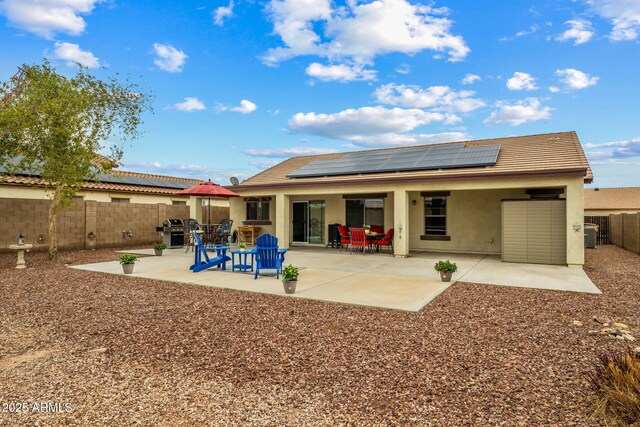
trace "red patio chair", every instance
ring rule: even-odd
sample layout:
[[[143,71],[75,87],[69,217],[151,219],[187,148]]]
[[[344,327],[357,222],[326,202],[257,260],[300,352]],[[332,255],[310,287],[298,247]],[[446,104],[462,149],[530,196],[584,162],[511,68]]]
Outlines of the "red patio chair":
[[[361,247],[364,256],[366,248],[369,244],[367,240],[364,228],[350,228],[351,252],[353,252],[353,249],[356,248]]]
[[[382,226],[378,226],[372,225],[370,228],[370,232],[374,233],[378,233],[380,234],[384,233],[384,227]]]
[[[382,239],[378,239],[373,241],[373,244],[375,244],[378,251],[380,246],[385,246],[389,247],[393,252],[393,235],[394,229],[390,228]]]
[[[341,252],[343,248],[348,249],[349,244],[351,244],[351,242],[349,234],[347,230],[346,226],[340,225],[338,228],[340,235],[341,242],[340,247],[340,252]]]

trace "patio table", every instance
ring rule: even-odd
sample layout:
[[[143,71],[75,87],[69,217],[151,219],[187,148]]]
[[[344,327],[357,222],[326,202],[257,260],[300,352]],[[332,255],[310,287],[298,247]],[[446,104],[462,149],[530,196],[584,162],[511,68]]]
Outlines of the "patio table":
[[[373,245],[372,241],[378,238],[383,234],[376,232],[366,232],[365,235],[368,242],[370,251],[373,252]],[[376,247],[376,252],[379,252],[379,247]]]
[[[232,272],[235,272],[235,268],[236,269],[246,272],[249,270],[253,273],[254,258],[257,251],[254,247],[253,249],[249,250],[242,250],[238,249],[230,251],[232,255]],[[250,257],[250,261],[248,261],[248,257]],[[237,263],[236,260],[236,255],[237,257]]]

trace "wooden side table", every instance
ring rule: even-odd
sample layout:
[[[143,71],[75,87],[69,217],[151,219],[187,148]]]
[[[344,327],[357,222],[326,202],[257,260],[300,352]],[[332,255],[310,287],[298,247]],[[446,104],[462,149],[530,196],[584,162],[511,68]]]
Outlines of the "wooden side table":
[[[15,268],[18,269],[24,269],[26,268],[26,264],[24,256],[24,251],[32,248],[34,246],[31,244],[25,244],[23,245],[11,245],[8,247],[12,250],[16,250],[17,252],[17,263]]]

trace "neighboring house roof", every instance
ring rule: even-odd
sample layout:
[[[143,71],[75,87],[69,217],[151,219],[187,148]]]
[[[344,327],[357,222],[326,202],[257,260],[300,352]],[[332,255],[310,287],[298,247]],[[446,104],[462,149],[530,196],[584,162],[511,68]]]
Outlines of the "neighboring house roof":
[[[631,210],[640,211],[640,187],[627,187],[625,188],[609,188],[585,189],[584,198],[584,210]]]
[[[172,195],[178,191],[199,184],[202,180],[151,174],[136,172],[125,171],[114,169],[110,173],[113,179],[109,179],[106,175],[103,175],[106,179],[113,182],[108,182],[104,179],[99,182],[93,182],[87,181],[82,185],[81,190],[90,191],[104,191],[147,194]],[[46,181],[36,176],[23,176],[25,175],[13,176],[5,175],[0,177],[0,184],[47,187]],[[138,183],[134,184],[132,180],[126,178],[138,178]]]
[[[575,132],[563,132],[546,134],[446,143],[445,144],[458,144],[463,143],[468,147],[501,145],[496,165],[480,167],[464,167],[444,169],[419,170],[302,178],[291,178],[287,176],[312,161],[337,159],[350,153],[342,153],[308,156],[293,157],[270,168],[244,181],[233,189],[238,191],[255,188],[307,186],[305,185],[346,185],[374,183],[455,179],[479,179],[560,176],[584,176],[585,182],[592,182],[593,175],[579,140]],[[400,150],[407,147],[373,150],[368,152],[380,152]],[[428,147],[442,144],[429,144],[422,147]]]

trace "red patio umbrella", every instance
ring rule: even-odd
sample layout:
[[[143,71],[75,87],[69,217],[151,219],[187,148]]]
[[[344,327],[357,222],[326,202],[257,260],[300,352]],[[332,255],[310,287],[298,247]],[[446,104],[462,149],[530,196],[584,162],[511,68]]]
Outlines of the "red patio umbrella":
[[[222,198],[227,199],[233,197],[241,197],[232,191],[214,183],[210,180],[201,183],[197,185],[175,193],[175,195],[182,195],[193,196],[208,197],[208,214],[207,223],[210,224],[210,200],[212,197],[217,198]]]

